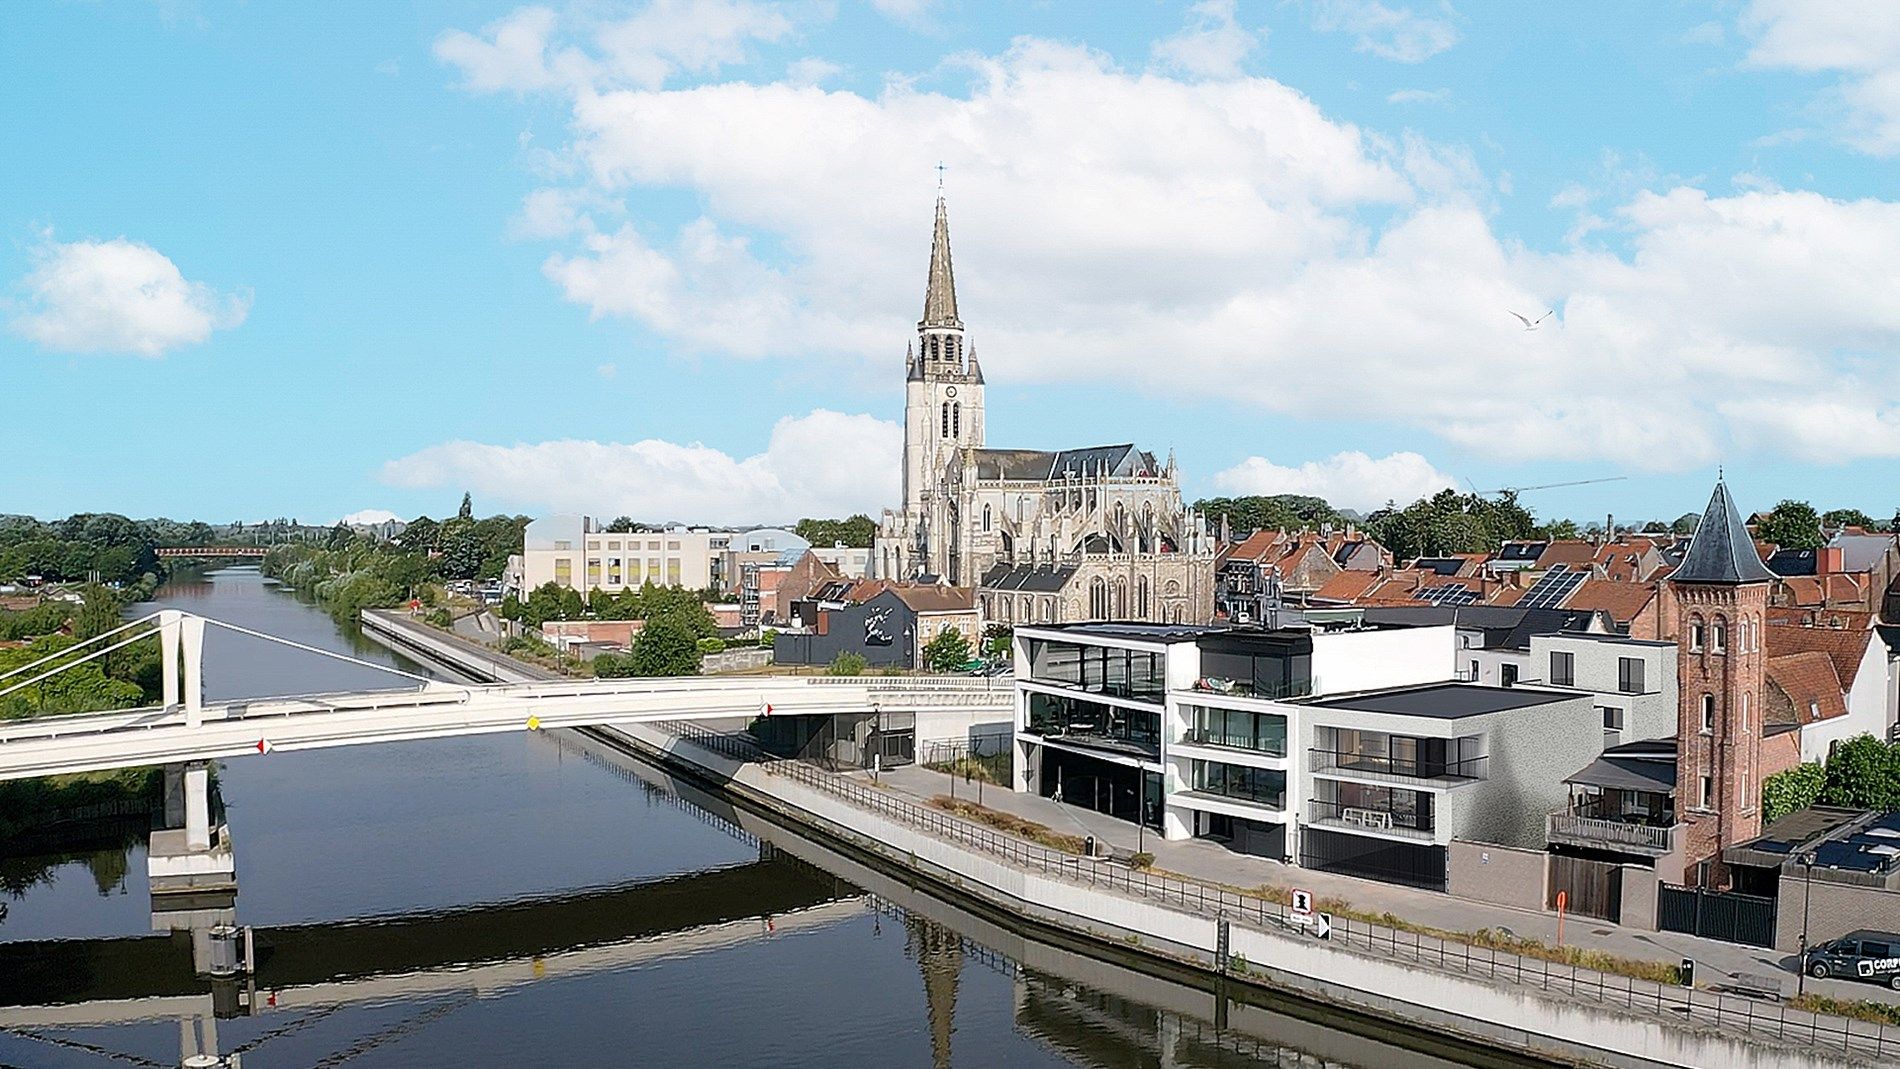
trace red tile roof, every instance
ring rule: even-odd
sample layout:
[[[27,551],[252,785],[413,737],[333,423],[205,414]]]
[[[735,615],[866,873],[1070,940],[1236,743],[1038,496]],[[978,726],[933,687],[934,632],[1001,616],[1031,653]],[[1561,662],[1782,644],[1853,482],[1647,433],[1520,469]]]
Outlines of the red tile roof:
[[[1769,682],[1787,695],[1794,708],[1798,724],[1845,715],[1844,686],[1827,654],[1816,651],[1769,658],[1766,663],[1766,672]]]
[[[1807,627],[1782,624],[1764,627],[1765,649],[1771,661],[1795,655],[1815,653],[1823,654],[1829,659],[1842,690],[1851,690],[1874,632],[1867,629],[1851,630],[1820,627]]]
[[[1648,607],[1656,595],[1656,587],[1652,584],[1593,578],[1587,580],[1563,603],[1566,608],[1605,611],[1620,625],[1626,625]]]

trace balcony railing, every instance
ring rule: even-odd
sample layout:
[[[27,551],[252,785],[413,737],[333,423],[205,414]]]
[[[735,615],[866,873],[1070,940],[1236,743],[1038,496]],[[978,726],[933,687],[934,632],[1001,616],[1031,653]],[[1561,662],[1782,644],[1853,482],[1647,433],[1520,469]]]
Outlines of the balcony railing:
[[[1188,730],[1183,736],[1182,741],[1188,744],[1211,746],[1245,751],[1271,757],[1284,758],[1287,752],[1284,738],[1276,740],[1258,738],[1254,736],[1234,734],[1195,727]]]
[[[1314,693],[1311,679],[1294,681],[1283,685],[1259,686],[1247,682],[1219,677],[1205,677],[1196,680],[1192,686],[1193,690],[1207,693],[1224,694],[1268,700],[1279,700],[1308,697]]]
[[[1603,819],[1584,815],[1568,810],[1560,810],[1547,817],[1547,840],[1553,842],[1604,849],[1658,855],[1670,853],[1674,847],[1678,824],[1665,825],[1645,822],[1647,818]]]
[[[1355,807],[1313,798],[1309,803],[1309,824],[1335,829],[1376,831],[1429,841],[1434,838],[1434,825],[1431,816],[1417,813],[1365,807]]]
[[[1314,748],[1309,750],[1310,768],[1315,772],[1333,771],[1390,782],[1425,780],[1449,780],[1472,781],[1488,779],[1488,756],[1483,756],[1454,761],[1422,761],[1385,755],[1338,751],[1332,749]]]

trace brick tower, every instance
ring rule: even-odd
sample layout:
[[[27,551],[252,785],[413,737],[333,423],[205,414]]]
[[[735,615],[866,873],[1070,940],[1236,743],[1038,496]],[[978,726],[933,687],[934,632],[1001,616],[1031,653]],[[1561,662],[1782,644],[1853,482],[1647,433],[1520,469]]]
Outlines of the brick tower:
[[[1775,577],[1762,561],[1723,481],[1719,480],[1680,567],[1667,582],[1677,624],[1679,704],[1676,806],[1679,820],[1685,825],[1682,846],[1685,882],[1714,889],[1728,887],[1729,874],[1721,856],[1723,848],[1754,838],[1760,832],[1760,771],[1765,674],[1762,646],[1768,595]]]

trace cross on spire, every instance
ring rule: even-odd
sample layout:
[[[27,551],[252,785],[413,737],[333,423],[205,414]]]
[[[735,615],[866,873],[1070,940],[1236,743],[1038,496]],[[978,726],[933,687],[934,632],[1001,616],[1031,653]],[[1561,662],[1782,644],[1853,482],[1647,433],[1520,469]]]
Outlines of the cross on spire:
[[[936,168],[939,174],[939,192],[943,191],[944,183],[944,179],[945,165],[941,160]]]

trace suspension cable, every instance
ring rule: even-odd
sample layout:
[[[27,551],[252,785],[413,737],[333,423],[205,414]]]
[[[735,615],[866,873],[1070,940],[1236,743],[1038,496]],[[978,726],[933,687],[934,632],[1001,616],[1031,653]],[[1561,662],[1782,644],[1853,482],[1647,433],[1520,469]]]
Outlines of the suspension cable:
[[[227,630],[306,652],[400,676],[426,684],[435,684],[443,681],[355,658],[274,636],[204,616],[205,623],[223,628]]]
[[[0,690],[0,698],[23,688],[52,677],[73,668],[149,637],[158,632],[156,628],[151,632],[138,634],[113,645],[108,646],[33,677]]]
[[[1,681],[41,665],[67,656],[79,649],[125,630],[159,619],[160,614],[154,613],[138,620],[131,621],[64,648],[54,653],[0,674]],[[156,628],[153,633],[158,633]]]

